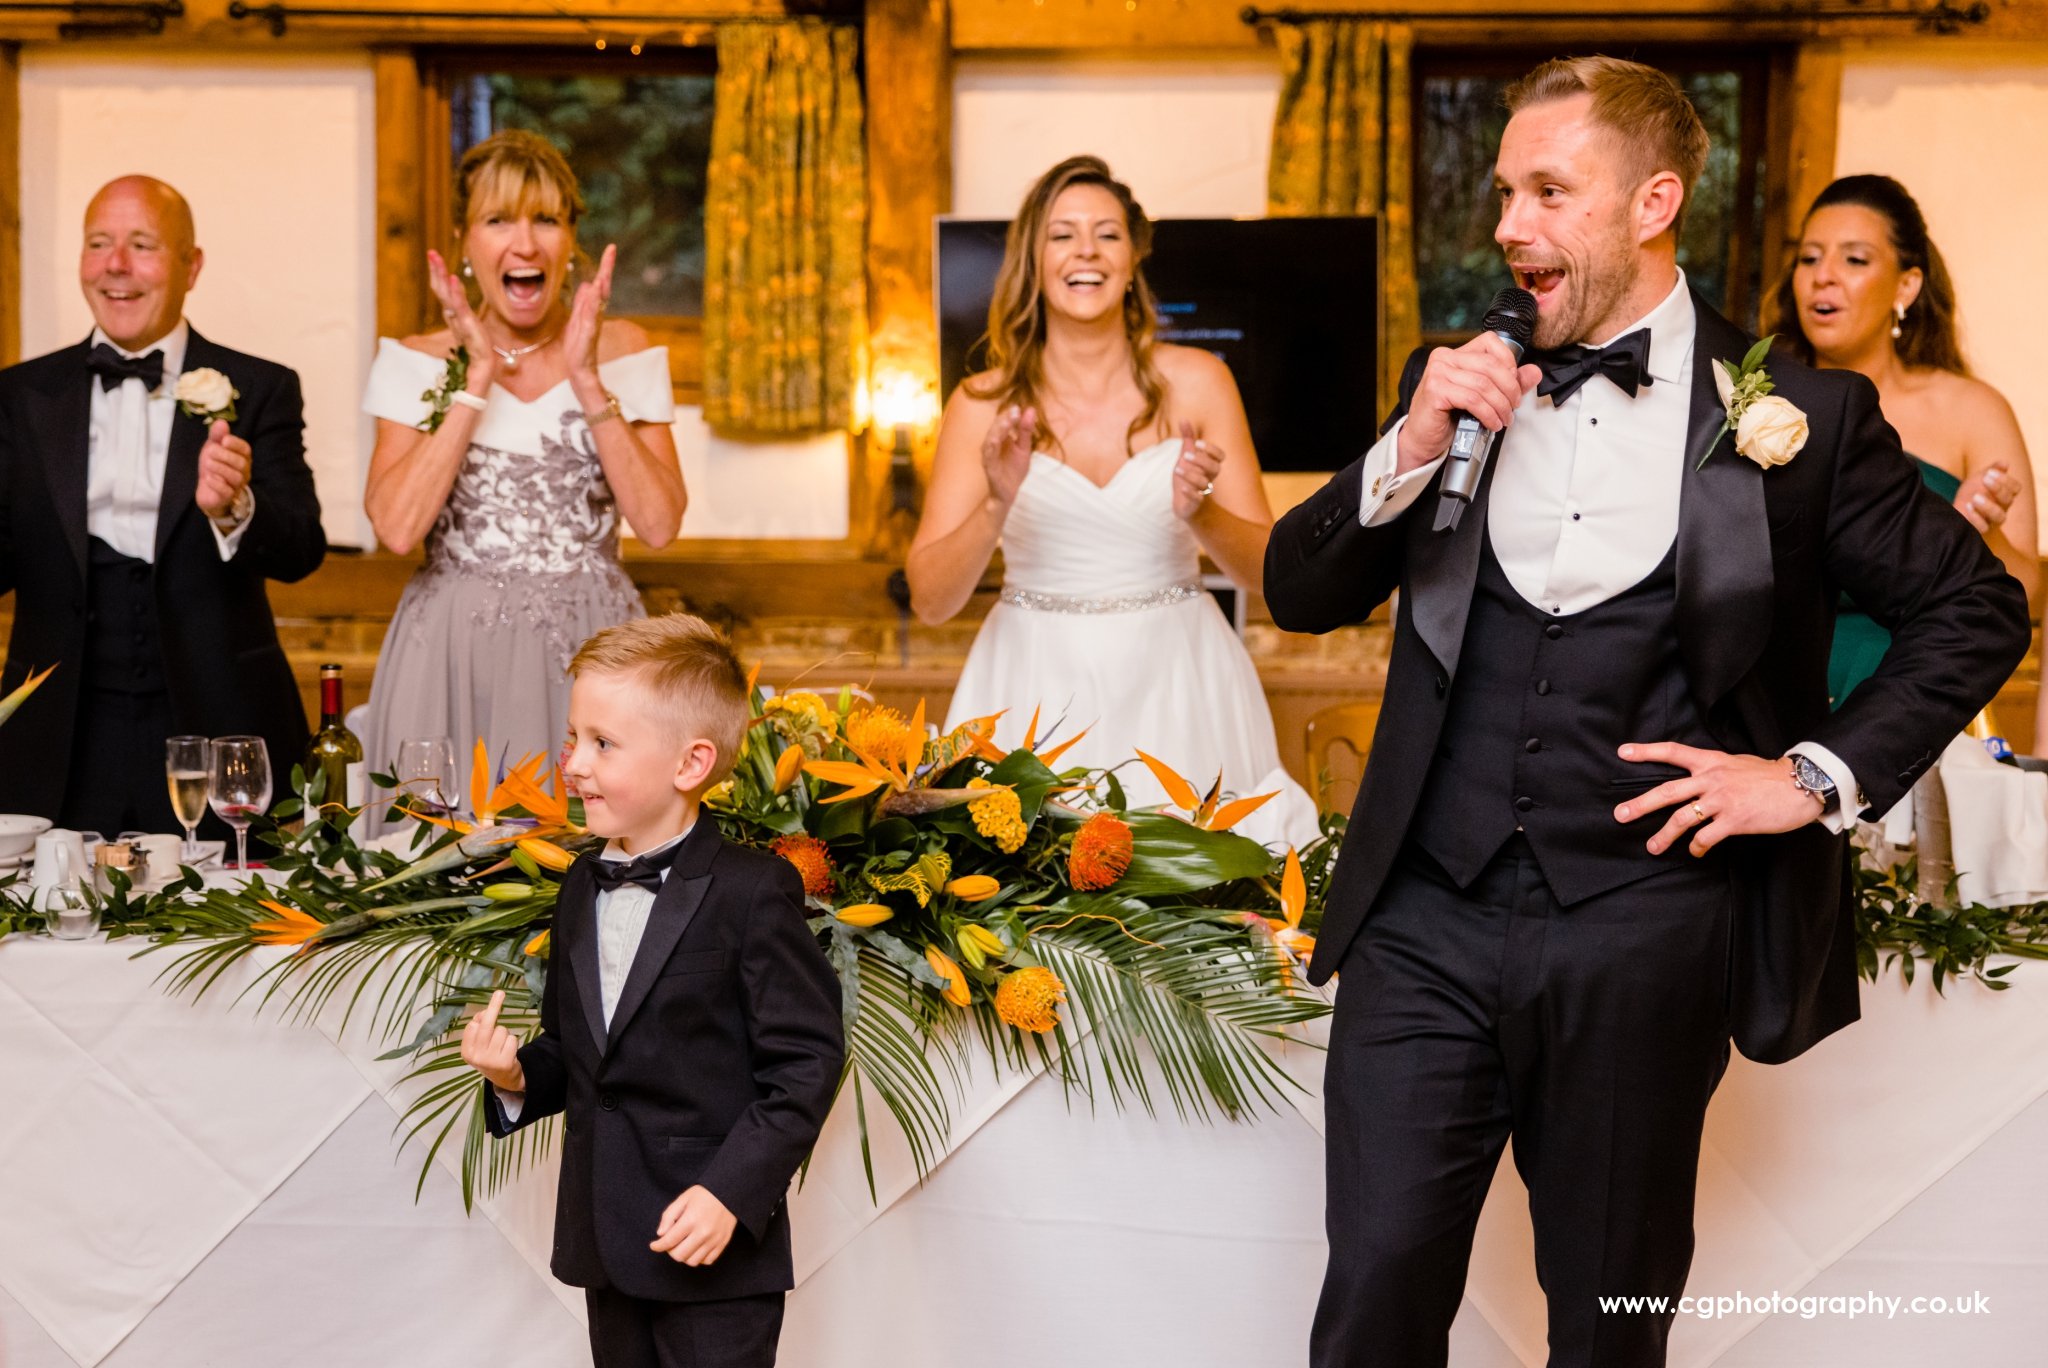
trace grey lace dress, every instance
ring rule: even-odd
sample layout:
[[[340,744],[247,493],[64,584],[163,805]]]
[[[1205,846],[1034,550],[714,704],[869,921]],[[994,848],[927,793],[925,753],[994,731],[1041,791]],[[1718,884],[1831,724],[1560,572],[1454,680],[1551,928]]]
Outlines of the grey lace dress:
[[[403,739],[445,737],[454,744],[460,791],[467,792],[469,756],[482,738],[495,766],[535,753],[555,755],[566,732],[569,685],[565,667],[582,642],[603,628],[644,614],[639,595],[619,562],[619,512],[596,455],[594,440],[566,381],[530,403],[494,386],[448,500],[425,541],[425,562],[405,589],[383,642],[361,735],[370,771],[389,773]],[[371,373],[364,409],[376,416],[415,425],[428,414],[423,393],[439,382],[443,363],[385,338]],[[674,413],[665,347],[605,362],[599,371],[628,421],[671,421]]]

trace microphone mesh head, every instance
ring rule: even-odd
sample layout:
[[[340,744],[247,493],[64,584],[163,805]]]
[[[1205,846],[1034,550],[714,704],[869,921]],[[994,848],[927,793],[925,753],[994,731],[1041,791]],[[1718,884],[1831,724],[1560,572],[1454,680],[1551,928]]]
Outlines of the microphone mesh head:
[[[1538,314],[1538,304],[1532,293],[1518,287],[1510,286],[1499,291],[1493,299],[1482,321],[1483,331],[1502,333],[1513,339],[1521,347],[1526,349],[1532,337]]]

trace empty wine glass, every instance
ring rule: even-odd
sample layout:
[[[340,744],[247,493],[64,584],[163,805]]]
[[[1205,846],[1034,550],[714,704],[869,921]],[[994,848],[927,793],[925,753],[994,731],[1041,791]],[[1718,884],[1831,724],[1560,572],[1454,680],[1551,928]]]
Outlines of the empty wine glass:
[[[235,830],[237,841],[237,868],[247,872],[246,844],[248,826],[255,817],[268,810],[272,788],[271,766],[264,739],[254,736],[228,736],[212,740],[209,799],[215,813]]]
[[[211,777],[211,742],[204,736],[173,736],[166,740],[166,758],[167,779],[174,816],[184,826],[185,836],[180,852],[181,862],[190,863],[197,859],[196,830],[206,811]]]
[[[456,790],[454,749],[450,740],[444,737],[407,738],[401,741],[395,766],[395,775],[399,791],[409,799],[411,807],[432,815],[446,816],[454,806],[453,796]]]

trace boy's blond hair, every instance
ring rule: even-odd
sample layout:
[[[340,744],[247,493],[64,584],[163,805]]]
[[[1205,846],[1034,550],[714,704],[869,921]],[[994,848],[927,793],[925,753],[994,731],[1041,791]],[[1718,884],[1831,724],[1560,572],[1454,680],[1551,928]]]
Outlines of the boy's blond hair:
[[[748,677],[728,639],[702,619],[682,612],[628,621],[595,634],[580,647],[567,668],[570,675],[632,674],[650,693],[652,702],[682,735],[708,738],[717,749],[717,763],[705,783],[706,788],[726,778],[735,767],[751,715]]]

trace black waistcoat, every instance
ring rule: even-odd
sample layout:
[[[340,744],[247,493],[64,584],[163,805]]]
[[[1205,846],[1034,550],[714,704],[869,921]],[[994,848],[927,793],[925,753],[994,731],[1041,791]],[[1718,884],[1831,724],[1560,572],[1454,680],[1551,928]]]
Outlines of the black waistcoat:
[[[1524,600],[1508,580],[1486,541],[1441,739],[1409,833],[1462,886],[1468,885],[1518,829],[1524,832],[1553,891],[1566,906],[1691,859],[1682,841],[1660,858],[1649,855],[1644,844],[1670,816],[1668,809],[1623,825],[1612,814],[1618,804],[1683,771],[1671,766],[1626,763],[1616,753],[1624,742],[1669,741],[1715,748],[1684,677],[1674,619],[1676,600],[1676,543],[1650,575],[1617,596],[1575,615],[1551,615]]]
[[[154,592],[154,568],[150,563],[123,555],[96,537],[89,538],[88,613],[83,678],[91,688],[121,693],[140,694],[161,692],[167,688]]]

